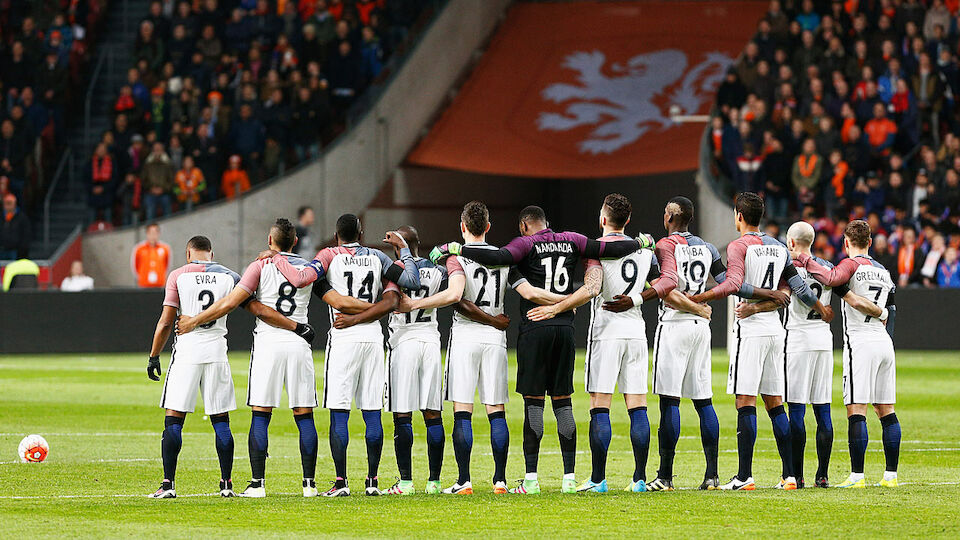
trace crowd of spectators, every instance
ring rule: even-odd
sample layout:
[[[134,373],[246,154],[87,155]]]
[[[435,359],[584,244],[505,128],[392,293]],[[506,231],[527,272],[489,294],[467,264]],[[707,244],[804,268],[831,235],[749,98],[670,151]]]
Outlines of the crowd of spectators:
[[[960,3],[956,0],[772,0],[755,33],[718,88],[716,116],[712,119],[711,140],[716,170],[731,181],[732,189],[760,192],[767,202],[770,233],[778,234],[794,219],[808,220],[818,230],[813,252],[835,262],[844,257],[841,232],[850,219],[867,219],[875,233],[872,255],[887,268],[899,286],[959,287],[957,249],[960,245],[960,52]]]
[[[83,67],[87,59],[87,44],[92,41],[105,13],[108,0],[0,0],[0,197],[4,202],[13,201],[15,212],[4,210],[4,231],[1,260],[13,255],[24,257],[30,240],[27,214],[42,198],[58,150],[65,142],[65,118],[70,106],[71,84],[81,81]],[[13,238],[14,233],[27,236]]]
[[[216,199],[232,198],[292,165],[319,156],[320,148],[341,129],[344,115],[365,89],[381,74],[386,58],[404,42],[409,28],[416,22],[428,0],[154,0],[140,25],[133,49],[133,62],[111,108],[113,127],[105,133],[86,167],[92,221],[125,224],[154,218]]]

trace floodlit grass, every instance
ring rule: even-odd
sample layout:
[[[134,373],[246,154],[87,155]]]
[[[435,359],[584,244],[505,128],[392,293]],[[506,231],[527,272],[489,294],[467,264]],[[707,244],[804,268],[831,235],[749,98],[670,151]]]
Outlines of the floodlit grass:
[[[760,491],[749,493],[696,492],[704,467],[697,416],[689,401],[681,406],[682,430],[675,467],[678,492],[635,494],[618,491],[629,481],[633,466],[626,412],[618,399],[612,409],[613,437],[607,470],[612,493],[560,495],[561,464],[554,422],[548,409],[540,463],[543,496],[496,496],[488,491],[493,468],[488,426],[479,404],[474,419],[473,496],[351,497],[331,500],[300,498],[300,466],[296,427],[288,410],[277,410],[270,426],[270,457],[267,462],[267,500],[223,499],[215,496],[219,474],[212,429],[201,413],[187,416],[177,479],[178,499],[156,501],[142,497],[156,488],[160,479],[161,384],[147,380],[143,355],[0,356],[0,513],[6,537],[81,536],[212,536],[463,537],[474,534],[533,537],[577,537],[618,535],[697,536],[779,535],[825,537],[883,537],[959,534],[957,502],[960,491],[960,424],[956,421],[960,359],[955,352],[898,352],[898,413],[903,429],[899,489]],[[722,481],[735,473],[737,456],[733,399],[724,393],[727,358],[719,349],[713,356],[715,401],[721,424],[720,467]],[[235,489],[242,490],[250,473],[245,442],[251,411],[242,405],[246,390],[247,354],[230,355],[241,409],[231,416],[236,442]],[[754,472],[760,486],[772,486],[778,479],[780,465],[769,422],[761,412]],[[841,402],[837,362],[833,413],[836,435],[830,473],[834,484],[844,479],[849,469],[845,415]],[[512,436],[507,478],[523,477],[521,400],[514,394],[506,412]],[[350,422],[349,470],[353,487],[361,488],[366,466],[362,421],[356,412]],[[581,390],[573,398],[578,425],[578,480],[589,475],[588,398]],[[52,447],[47,461],[40,465],[15,463],[17,442],[30,432],[44,435]],[[320,446],[317,480],[321,492],[334,475],[327,442],[328,415],[320,409],[316,415]],[[867,482],[877,482],[884,470],[879,421],[870,413]],[[427,463],[422,419],[415,418],[414,478],[419,489],[425,484]],[[380,471],[381,487],[388,487],[397,471],[391,442],[392,420],[384,413],[385,444]],[[445,487],[456,479],[456,466],[449,437],[453,411],[443,411],[448,436],[443,477]],[[647,474],[652,479],[659,461],[656,444],[657,400],[651,397],[652,443]],[[816,461],[812,413],[808,413],[807,476],[811,483]],[[316,353],[317,373],[322,374],[322,353]]]

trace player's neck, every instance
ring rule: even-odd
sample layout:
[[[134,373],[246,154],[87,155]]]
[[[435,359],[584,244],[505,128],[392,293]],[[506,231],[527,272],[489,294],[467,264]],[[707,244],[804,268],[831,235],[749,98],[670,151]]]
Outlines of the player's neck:
[[[848,248],[847,253],[849,257],[866,256],[868,255],[868,249],[864,248],[854,248],[850,247],[852,248]]]
[[[624,235],[624,228],[615,228],[607,226],[604,226],[602,229],[604,236],[612,234],[619,234]]]
[[[684,226],[683,227],[679,226],[674,227],[672,226],[668,228],[668,234],[684,233],[688,233],[688,228]]]
[[[741,236],[751,233],[760,233],[759,226],[755,226],[745,224],[741,226]]]
[[[485,235],[479,236],[475,236],[468,233],[464,235],[464,239],[465,243],[485,243]]]

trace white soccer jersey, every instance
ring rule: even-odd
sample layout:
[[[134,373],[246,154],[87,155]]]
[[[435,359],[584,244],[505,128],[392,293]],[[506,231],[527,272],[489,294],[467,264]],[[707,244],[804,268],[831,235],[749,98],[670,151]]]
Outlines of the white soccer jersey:
[[[870,258],[861,256],[852,258],[859,264],[848,283],[849,290],[869,300],[882,307],[886,307],[891,293],[895,288],[888,271]],[[845,302],[842,307],[845,337],[850,343],[855,344],[859,341],[891,341],[884,324],[876,318],[864,315]]]
[[[389,345],[394,348],[400,343],[407,340],[416,340],[433,343],[439,343],[440,336],[435,309],[415,310],[408,313],[392,313],[389,318]],[[420,274],[420,289],[408,291],[409,295],[414,298],[422,298],[436,294],[441,288],[446,276],[444,268],[435,266],[426,259],[415,259]]]
[[[240,281],[239,285],[252,294],[263,304],[275,309],[281,314],[298,323],[307,323],[311,288],[299,289],[287,281],[270,258],[255,261],[249,265]],[[255,335],[270,335],[273,339],[293,341],[302,340],[295,333],[271,326],[258,318],[254,331]],[[309,264],[297,255],[290,253],[280,253],[297,270],[304,268]]]
[[[786,352],[823,351],[830,351],[833,347],[833,337],[829,324],[823,321],[820,314],[802,302],[796,295],[792,295],[789,305],[785,312],[786,346]],[[823,305],[830,305],[832,293],[831,288],[821,284],[812,277],[801,264],[793,263],[797,268],[797,272],[814,293]],[[817,259],[820,264],[827,267],[833,267],[830,263],[821,259]]]
[[[732,256],[730,247],[737,246],[744,249],[743,258],[743,282],[756,288],[773,289],[778,288],[784,270],[791,260],[788,250],[783,244],[769,236],[750,233],[731,243],[728,247],[728,258]],[[743,336],[783,336],[784,330],[777,311],[759,313],[738,321]]]
[[[317,255],[316,259],[326,261],[326,272],[324,279],[327,285],[342,295],[352,297],[372,304],[378,301],[388,284],[383,275],[387,264],[384,260],[392,262],[381,251],[354,244],[350,244],[333,248],[326,248]],[[329,332],[330,343],[349,342],[383,343],[383,336],[380,320],[355,325],[344,329],[331,328]],[[339,312],[331,306],[330,311],[331,323]]]
[[[215,262],[191,262],[169,273],[166,284],[164,304],[178,309],[182,315],[195,316],[231,291],[239,280],[239,275]],[[177,337],[174,345],[182,351],[176,359],[188,363],[207,363],[213,361],[226,362],[226,354],[199,354],[202,351],[212,351],[211,346],[226,351],[227,317],[225,316],[198,327],[194,331]],[[191,351],[199,353],[191,355]]]
[[[465,277],[465,285],[462,297],[474,303],[480,309],[493,317],[504,313],[504,295],[509,279],[509,267],[488,268],[462,256],[456,256],[447,258],[447,273],[452,276],[461,272]],[[494,327],[473,321],[457,312],[453,316],[453,323],[451,335],[455,334],[458,341],[506,346],[506,332]],[[480,246],[491,249],[497,249],[485,243],[479,244],[465,244],[471,246]]]
[[[637,296],[642,292],[646,282],[651,278],[650,274],[659,275],[659,267],[652,250],[641,250],[616,260],[587,260],[588,269],[599,265],[602,269],[603,277],[601,293],[591,301],[591,320],[588,337],[589,341],[612,339],[646,339],[645,326],[639,302],[635,302],[635,306],[627,311],[616,313],[604,310],[602,306],[603,302],[612,300],[615,295]],[[612,234],[604,237],[605,241],[614,238],[629,238],[623,235]]]
[[[694,295],[702,293],[706,288],[708,278],[715,268],[715,261],[720,261],[720,254],[714,246],[689,233],[674,233],[657,242],[657,252],[662,254],[666,251],[673,255],[677,278],[677,290],[683,293]],[[660,311],[660,321],[695,320],[706,320],[698,315],[681,311],[661,302]],[[718,272],[714,279],[723,278]],[[668,272],[665,267],[662,272]],[[717,266],[722,269],[722,264]]]

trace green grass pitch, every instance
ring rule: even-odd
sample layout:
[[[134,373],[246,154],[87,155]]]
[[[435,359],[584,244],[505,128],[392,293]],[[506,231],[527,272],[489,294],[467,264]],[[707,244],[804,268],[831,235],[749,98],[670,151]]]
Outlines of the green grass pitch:
[[[956,419],[960,365],[956,352],[898,352],[898,411],[904,434],[898,489],[776,491],[772,489],[735,493],[694,491],[703,475],[697,416],[690,402],[682,403],[682,435],[675,464],[677,492],[636,494],[620,492],[633,470],[626,411],[618,398],[612,410],[613,434],[608,469],[609,494],[560,494],[561,465],[554,421],[548,410],[540,464],[543,496],[495,496],[488,491],[493,467],[484,413],[475,414],[472,470],[476,496],[351,497],[331,500],[300,498],[300,467],[296,429],[288,410],[276,411],[270,427],[270,458],[267,463],[267,500],[223,499],[213,496],[219,476],[211,426],[200,414],[189,415],[185,424],[175,500],[148,500],[144,495],[155,490],[162,475],[159,456],[162,413],[157,407],[162,384],[147,380],[143,355],[0,356],[0,513],[6,537],[85,536],[163,537],[210,536],[464,537],[474,534],[533,537],[577,537],[618,535],[699,536],[782,535],[816,537],[885,537],[960,534],[958,519],[960,426]],[[735,473],[737,456],[733,399],[724,393],[726,353],[714,351],[715,403],[721,423],[720,470],[723,481]],[[776,483],[780,467],[769,422],[761,412],[754,473],[760,487]],[[849,469],[845,416],[839,392],[840,365],[837,359],[833,415],[836,432],[830,475],[834,484],[844,479]],[[242,490],[250,473],[245,442],[251,413],[243,404],[231,417],[236,440],[235,487]],[[514,394],[507,410],[512,439],[507,478],[523,477],[521,401]],[[589,474],[588,397],[580,390],[573,403],[578,423],[578,480]],[[48,439],[52,451],[44,464],[15,463],[17,443],[28,433],[39,433]],[[360,414],[351,415],[350,472],[354,487],[363,485],[365,451]],[[866,480],[876,482],[884,470],[879,421],[870,412]],[[322,491],[334,474],[327,444],[328,416],[322,409],[316,414],[320,443],[317,483]],[[384,413],[385,442],[380,474],[382,487],[388,487],[396,473],[390,416]],[[424,485],[427,464],[422,418],[415,418],[414,474],[418,489]],[[443,411],[447,436],[443,483],[448,486],[457,476],[450,435],[452,410]],[[246,392],[247,354],[230,354],[239,403]],[[648,476],[652,479],[659,461],[656,444],[657,402],[653,396],[650,409],[652,432]],[[815,462],[812,414],[808,413],[807,475],[811,481]],[[322,374],[322,353],[316,353],[317,373]],[[581,389],[582,372],[575,377]]]

